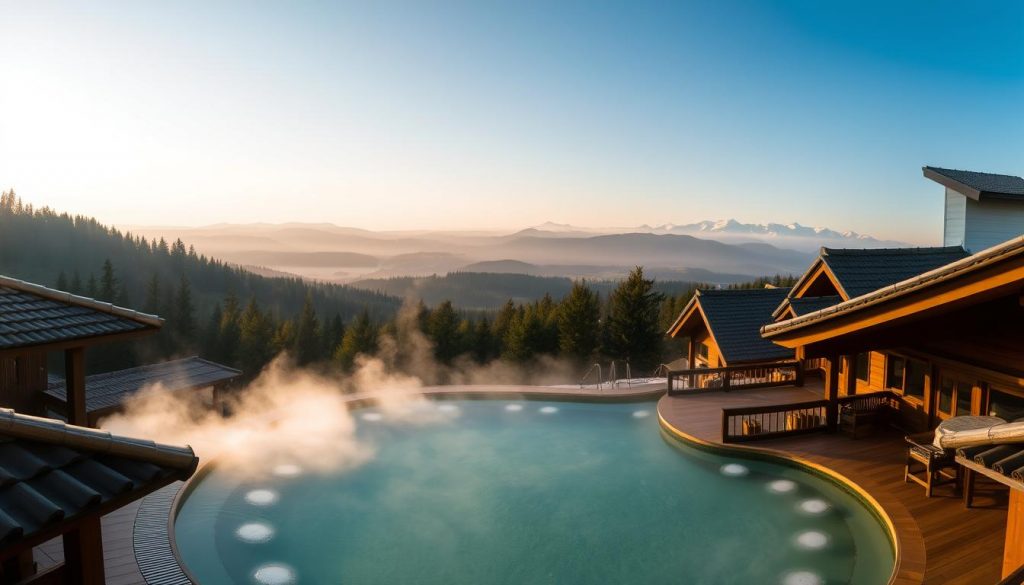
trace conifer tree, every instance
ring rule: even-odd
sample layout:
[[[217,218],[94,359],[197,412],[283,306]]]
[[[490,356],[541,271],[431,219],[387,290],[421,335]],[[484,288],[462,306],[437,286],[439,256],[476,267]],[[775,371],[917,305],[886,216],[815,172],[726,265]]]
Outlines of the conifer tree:
[[[99,299],[109,302],[115,302],[119,287],[118,279],[116,278],[113,266],[109,258],[103,263],[100,281],[99,295]]]
[[[64,291],[68,291],[68,281],[65,272],[61,270],[57,279],[55,286],[57,290]]]
[[[627,361],[632,365],[633,371],[642,372],[653,369],[657,364],[661,354],[661,345],[663,334],[659,327],[659,311],[662,295],[653,291],[654,281],[644,278],[642,267],[636,267],[620,285],[614,290],[609,299],[609,310],[607,332],[607,352],[610,357]]]
[[[311,295],[307,293],[305,301],[297,323],[295,337],[294,354],[297,364],[301,366],[310,364],[320,358],[321,340],[320,325],[314,309]]]
[[[192,297],[190,284],[187,278],[183,274],[180,279],[179,286],[174,298],[174,307],[173,312],[174,324],[173,328],[183,342],[187,344],[191,343],[194,339],[196,327],[195,324],[195,312]]]
[[[459,318],[450,301],[446,300],[433,310],[430,314],[427,325],[427,333],[434,345],[434,357],[443,364],[450,364],[455,357],[460,353],[460,345],[458,335]]]
[[[260,309],[255,299],[251,299],[240,318],[238,364],[244,375],[250,377],[255,377],[259,372],[274,356],[274,350],[272,344],[275,329],[271,320]]]
[[[334,360],[343,370],[350,371],[354,364],[356,356],[363,354],[369,355],[375,353],[378,348],[377,338],[378,334],[377,329],[370,320],[368,312],[363,310],[352,325],[346,331],[343,339],[334,356]]]
[[[559,347],[562,354],[580,363],[590,360],[597,352],[600,339],[600,304],[597,294],[588,287],[585,281],[580,280],[574,283],[569,293],[562,301],[559,307],[558,314]]]

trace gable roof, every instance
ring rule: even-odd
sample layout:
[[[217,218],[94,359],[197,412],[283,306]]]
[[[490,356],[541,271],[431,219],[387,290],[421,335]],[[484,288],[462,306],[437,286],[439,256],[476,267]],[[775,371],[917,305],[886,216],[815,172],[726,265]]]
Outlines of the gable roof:
[[[823,247],[819,255],[839,282],[848,298],[853,298],[918,275],[967,257],[969,253],[960,246],[945,247],[858,249],[836,249]]]
[[[988,249],[934,269],[825,308],[790,319],[766,325],[762,329],[762,334],[767,337],[775,337],[814,326],[820,323],[858,314],[870,308],[898,302],[911,295],[927,293],[929,289],[945,285],[951,281],[970,278],[1000,264],[1017,261],[1024,256],[1024,235]],[[932,299],[936,305],[952,301],[937,296]],[[1014,276],[1003,267],[1000,275],[1005,279]]]
[[[15,279],[0,276],[0,350],[55,344],[113,335],[157,330],[164,322],[158,317]]]
[[[111,435],[109,432],[64,424],[55,420],[18,414],[8,409],[0,409],[0,549],[9,550],[33,546],[63,532],[62,527],[84,517],[105,514],[174,481],[190,478],[199,461],[191,448],[163,445],[148,441]]]
[[[792,298],[788,300],[788,304],[793,310],[796,316],[802,315],[835,305],[843,301],[842,297],[831,295],[831,296]]]
[[[698,291],[694,298],[706,319],[725,362],[730,365],[746,362],[779,360],[794,357],[793,350],[779,346],[761,337],[760,330],[763,325],[772,321],[772,311],[786,298],[790,288],[762,288],[760,289],[712,290]]]
[[[1018,176],[942,168],[926,166],[923,169],[924,176],[958,192],[977,200],[983,198],[1012,199],[1019,199],[1024,200],[1024,179]]]
[[[116,409],[129,397],[145,387],[159,384],[164,391],[177,392],[207,387],[233,380],[241,375],[241,371],[197,357],[181,359],[105,373],[87,376],[85,380],[86,412],[97,413]],[[64,379],[58,377],[50,380],[45,394],[61,403],[66,403],[66,384]]]

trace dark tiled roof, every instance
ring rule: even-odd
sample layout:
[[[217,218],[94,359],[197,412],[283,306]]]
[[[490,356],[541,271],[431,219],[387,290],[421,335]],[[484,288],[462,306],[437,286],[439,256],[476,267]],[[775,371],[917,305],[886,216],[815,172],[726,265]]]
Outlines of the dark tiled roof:
[[[113,436],[108,432],[63,424],[59,421],[17,414],[7,409],[0,409],[0,546],[6,547],[39,537],[48,537],[63,524],[91,514],[104,513],[175,480],[189,478],[199,462],[190,448],[161,445],[149,441]]]
[[[797,316],[803,315],[809,313],[828,307],[835,305],[842,302],[842,298],[838,296],[824,296],[820,297],[815,297],[793,298],[788,301]]]
[[[1008,198],[1024,198],[1024,179],[1018,176],[949,169],[926,166],[924,169],[926,177],[930,174],[938,175],[952,181],[960,186],[965,187],[974,194],[980,197],[990,196]],[[937,179],[937,177],[931,176],[929,178]]]
[[[786,359],[794,356],[793,350],[779,346],[761,337],[760,332],[761,326],[772,321],[772,313],[787,296],[790,288],[765,288],[744,290],[706,290],[698,292],[698,302],[711,328],[712,334],[727,364],[732,365],[744,362]]]
[[[242,375],[238,370],[196,357],[182,359],[106,373],[91,375],[86,378],[86,412],[94,412],[116,408],[128,397],[145,387],[158,384],[166,391],[173,392],[202,388],[229,381]],[[66,388],[64,379],[59,378],[55,381],[51,380],[46,394],[62,402],[66,402]]]
[[[967,257],[969,253],[959,246],[951,247],[869,249],[838,249],[822,248],[821,257],[838,280],[849,297],[854,298],[924,273]]]
[[[0,276],[0,349],[14,348],[54,343],[160,327],[163,322],[159,318],[36,285]]]

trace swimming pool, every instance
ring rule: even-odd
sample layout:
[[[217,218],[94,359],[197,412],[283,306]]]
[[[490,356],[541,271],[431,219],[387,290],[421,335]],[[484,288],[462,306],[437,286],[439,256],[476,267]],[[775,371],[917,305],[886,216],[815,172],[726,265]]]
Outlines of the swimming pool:
[[[278,464],[259,480],[244,480],[214,469],[199,480],[181,503],[175,523],[175,540],[184,565],[202,583],[422,583],[426,584],[615,583],[885,584],[895,563],[886,530],[862,502],[832,482],[792,466],[769,461],[732,458],[687,447],[659,432],[655,403],[617,404],[481,400],[431,402],[441,421],[417,426],[389,420],[387,411],[360,409],[358,436],[375,450],[374,458],[354,469],[324,474]]]

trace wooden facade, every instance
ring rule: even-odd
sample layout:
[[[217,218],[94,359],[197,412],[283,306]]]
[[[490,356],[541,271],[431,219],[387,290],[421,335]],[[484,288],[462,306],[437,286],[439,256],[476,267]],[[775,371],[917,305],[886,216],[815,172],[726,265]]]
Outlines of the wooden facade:
[[[781,319],[763,330],[764,336],[795,351],[800,359],[820,358],[825,365],[827,399],[847,394],[892,391],[899,399],[897,424],[910,432],[930,429],[949,416],[993,414],[1009,421],[1024,418],[1024,238],[1019,238],[994,249],[917,278],[841,303],[827,311]],[[1024,563],[1024,495],[1011,487],[1004,561],[1004,577]]]

